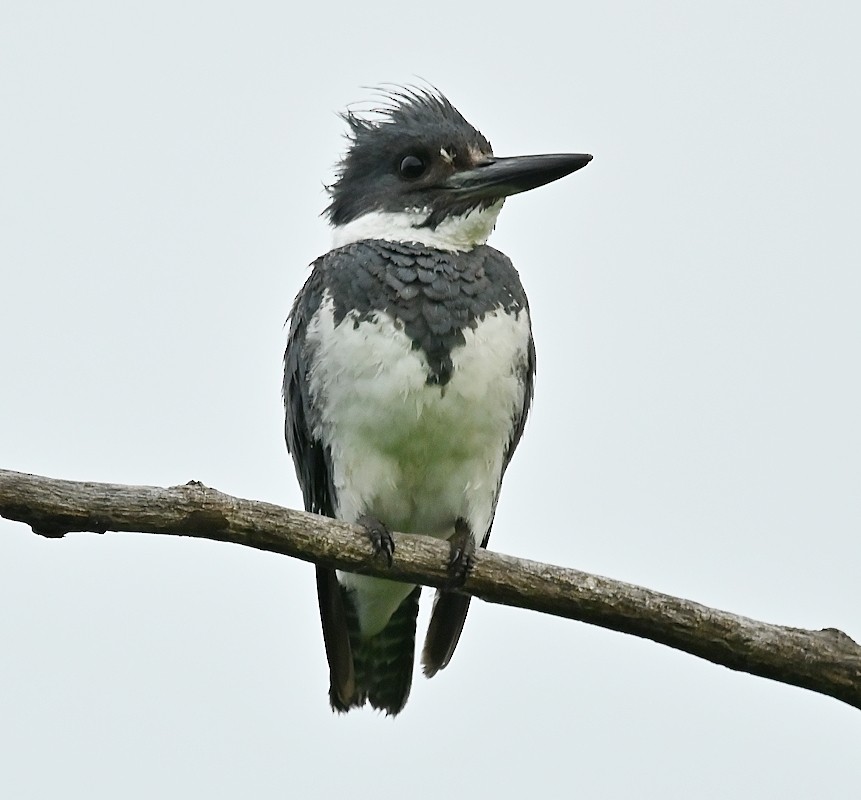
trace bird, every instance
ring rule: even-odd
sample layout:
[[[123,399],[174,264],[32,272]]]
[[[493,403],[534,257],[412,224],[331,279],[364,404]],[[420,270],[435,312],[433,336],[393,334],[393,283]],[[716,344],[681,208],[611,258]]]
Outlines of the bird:
[[[333,229],[332,250],[317,258],[291,309],[284,368],[285,435],[307,511],[357,524],[365,528],[377,554],[394,559],[393,531],[431,536],[450,542],[450,574],[463,580],[477,548],[487,547],[503,476],[523,433],[532,398],[536,359],[527,297],[510,258],[486,244],[506,198],[561,178],[589,164],[589,154],[550,154],[497,158],[488,141],[435,86],[380,88],[377,105],[366,111],[348,110],[341,115],[347,126],[347,147],[335,173],[325,214]],[[344,712],[366,705],[394,716],[404,708],[412,686],[420,586],[316,566],[316,585],[329,673],[329,700],[333,711]],[[458,593],[456,588],[437,590],[421,657],[424,674],[429,678],[448,665],[460,637],[470,602],[469,595]]]

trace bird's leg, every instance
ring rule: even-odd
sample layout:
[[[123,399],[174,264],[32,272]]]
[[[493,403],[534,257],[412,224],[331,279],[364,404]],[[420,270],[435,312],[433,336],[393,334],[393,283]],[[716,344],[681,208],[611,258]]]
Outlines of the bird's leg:
[[[357,520],[357,524],[363,527],[367,533],[371,542],[375,556],[384,554],[390,567],[393,562],[393,557],[395,546],[393,538],[391,533],[387,526],[377,518],[369,515],[362,515]]]
[[[449,541],[450,547],[450,554],[448,567],[451,578],[451,586],[455,588],[463,585],[470,569],[475,551],[475,540],[469,525],[463,518],[458,518],[455,523],[455,532]]]

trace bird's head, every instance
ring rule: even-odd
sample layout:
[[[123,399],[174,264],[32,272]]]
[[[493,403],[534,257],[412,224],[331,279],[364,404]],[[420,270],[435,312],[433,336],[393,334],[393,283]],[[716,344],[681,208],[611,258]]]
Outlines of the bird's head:
[[[586,165],[593,157],[582,154],[554,154],[502,158],[494,156],[490,143],[446,98],[434,90],[404,89],[386,93],[386,104],[365,116],[348,111],[344,116],[349,126],[349,147],[338,169],[336,180],[330,188],[331,201],[325,212],[335,228],[335,245],[371,238],[413,241],[445,249],[467,250],[487,240],[505,197],[552,182]]]

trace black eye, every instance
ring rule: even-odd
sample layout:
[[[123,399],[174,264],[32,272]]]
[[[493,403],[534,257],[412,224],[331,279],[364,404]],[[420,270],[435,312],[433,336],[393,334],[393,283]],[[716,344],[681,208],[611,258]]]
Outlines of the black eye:
[[[415,155],[407,155],[401,161],[399,167],[399,171],[402,177],[407,180],[416,180],[424,173],[426,168],[425,163],[421,158]]]

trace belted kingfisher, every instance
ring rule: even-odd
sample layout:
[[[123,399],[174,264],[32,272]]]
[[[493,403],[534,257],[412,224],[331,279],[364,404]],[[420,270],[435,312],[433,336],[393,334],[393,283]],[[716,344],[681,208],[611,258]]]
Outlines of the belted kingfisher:
[[[317,259],[293,306],[284,365],[285,433],[308,511],[360,524],[367,530],[378,553],[394,554],[390,530],[438,537],[452,542],[452,573],[463,576],[475,547],[487,545],[503,475],[522,434],[533,393],[535,357],[527,299],[511,260],[486,244],[506,197],[554,181],[588,164],[590,154],[554,154],[503,158],[494,156],[489,142],[438,90],[406,88],[385,92],[385,105],[367,114],[346,112],[349,146],[339,168],[326,213],[334,229],[334,249]],[[317,591],[330,676],[331,708],[343,712],[366,703],[393,716],[404,708],[412,683],[419,587],[317,566]],[[441,589],[436,596],[422,655],[423,671],[429,678],[449,663],[463,628],[470,597]]]

